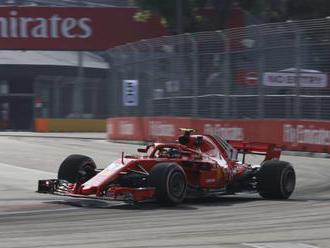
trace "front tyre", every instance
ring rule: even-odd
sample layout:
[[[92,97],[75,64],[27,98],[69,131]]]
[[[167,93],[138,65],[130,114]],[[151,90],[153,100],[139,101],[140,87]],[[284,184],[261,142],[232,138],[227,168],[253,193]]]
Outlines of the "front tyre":
[[[180,203],[184,200],[186,192],[187,185],[186,176],[184,170],[178,165],[174,163],[159,163],[152,168],[150,172],[149,181],[150,185],[156,188],[155,195],[156,199],[161,205],[170,206],[176,205]]]
[[[290,163],[284,161],[272,160],[264,162],[259,171],[257,175],[257,190],[260,195],[264,198],[269,199],[288,199],[293,192],[295,188],[296,178],[294,169]]]
[[[61,164],[58,171],[58,179],[67,181],[70,183],[83,183],[90,179],[91,178],[97,173],[95,171],[96,167],[95,162],[89,157],[82,155],[75,154],[68,156]]]

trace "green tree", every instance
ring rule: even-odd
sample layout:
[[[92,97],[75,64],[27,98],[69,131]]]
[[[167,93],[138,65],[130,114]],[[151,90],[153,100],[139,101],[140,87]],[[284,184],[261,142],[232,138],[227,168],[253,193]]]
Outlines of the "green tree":
[[[162,24],[169,28],[171,32],[175,33],[177,22],[176,13],[177,15],[177,0],[137,0],[136,3],[140,10],[135,16],[136,21],[144,21],[149,18],[151,14],[155,14],[159,15],[162,19]],[[206,19],[202,16],[198,14],[198,11],[204,7],[208,0],[182,0],[182,16],[183,30],[184,32],[201,31],[205,26]]]

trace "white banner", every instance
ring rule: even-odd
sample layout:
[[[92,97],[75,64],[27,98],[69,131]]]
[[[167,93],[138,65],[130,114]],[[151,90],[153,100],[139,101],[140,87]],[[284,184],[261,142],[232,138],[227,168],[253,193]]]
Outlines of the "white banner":
[[[278,86],[292,87],[296,86],[297,80],[296,81],[297,75],[297,73],[293,72],[267,72],[263,74],[263,84],[266,86],[275,86],[280,87]],[[303,73],[303,72],[299,74],[299,83],[301,87],[307,87],[322,88],[327,87],[328,81],[328,79],[327,74],[321,73]]]
[[[138,104],[138,80],[123,80],[123,105],[126,106],[137,106]]]

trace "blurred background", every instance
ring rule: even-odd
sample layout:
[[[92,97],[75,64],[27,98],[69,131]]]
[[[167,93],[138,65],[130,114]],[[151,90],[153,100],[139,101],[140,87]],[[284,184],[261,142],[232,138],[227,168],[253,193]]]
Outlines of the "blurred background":
[[[330,2],[325,0],[240,0],[158,0],[59,0],[55,1],[39,0],[1,0],[0,4],[4,7],[17,7],[72,8],[70,7],[112,9],[127,19],[124,23],[115,16],[110,16],[109,23],[103,23],[105,28],[116,41],[103,50],[74,51],[27,50],[8,49],[0,51],[0,127],[4,130],[35,130],[36,119],[99,120],[96,129],[90,128],[86,131],[105,131],[105,119],[109,117],[136,116],[170,116],[227,119],[254,119],[277,118],[330,120],[330,90],[329,86],[330,60]],[[138,24],[141,29],[132,27]]]

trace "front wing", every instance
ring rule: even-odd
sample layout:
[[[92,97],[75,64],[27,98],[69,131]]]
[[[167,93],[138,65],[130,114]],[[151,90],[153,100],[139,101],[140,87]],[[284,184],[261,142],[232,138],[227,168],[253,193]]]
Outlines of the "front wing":
[[[74,192],[67,181],[63,180],[53,179],[49,179],[45,180],[38,180],[38,188],[37,193],[45,193],[58,195],[72,197],[90,199],[95,199],[111,201],[122,201],[130,203],[140,202],[148,200],[154,199],[155,192],[155,188],[150,187],[144,188],[134,188],[117,186],[111,187],[107,190],[101,195],[88,195],[78,194]]]

